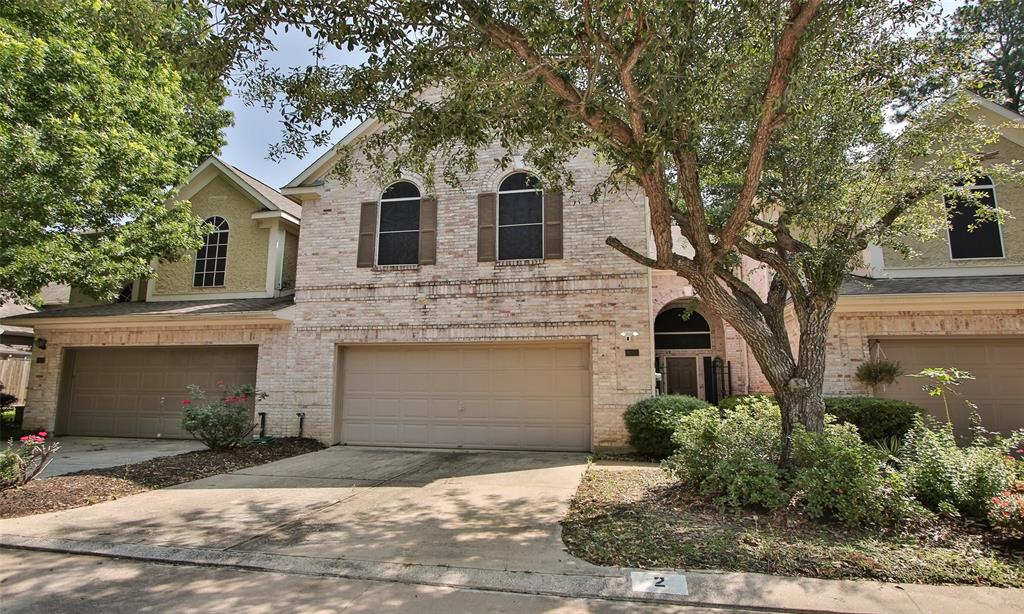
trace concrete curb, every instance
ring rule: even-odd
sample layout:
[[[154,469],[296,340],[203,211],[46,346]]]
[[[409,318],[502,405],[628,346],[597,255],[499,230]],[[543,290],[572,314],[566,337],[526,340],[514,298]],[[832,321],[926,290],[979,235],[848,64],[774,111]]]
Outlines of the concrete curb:
[[[606,568],[607,575],[538,573],[352,560],[316,558],[264,553],[148,545],[7,535],[0,535],[0,548],[19,549],[107,557],[167,564],[221,567],[254,571],[331,577],[546,596],[684,605],[698,607],[754,611],[826,614],[831,613],[903,612],[942,611],[931,608],[921,608],[898,586],[872,582],[835,581],[715,572],[685,572],[690,594],[684,596],[637,593],[632,590],[629,579],[632,569]]]

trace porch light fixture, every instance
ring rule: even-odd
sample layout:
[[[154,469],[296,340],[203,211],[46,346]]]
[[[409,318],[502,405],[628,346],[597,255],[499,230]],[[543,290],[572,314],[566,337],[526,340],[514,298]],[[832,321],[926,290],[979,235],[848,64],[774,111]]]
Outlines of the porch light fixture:
[[[638,337],[640,333],[637,331],[623,331],[619,334],[622,336],[629,342],[632,338]]]
[[[37,348],[41,350],[45,350],[47,347],[47,339],[45,338],[40,337],[36,339],[36,344]]]

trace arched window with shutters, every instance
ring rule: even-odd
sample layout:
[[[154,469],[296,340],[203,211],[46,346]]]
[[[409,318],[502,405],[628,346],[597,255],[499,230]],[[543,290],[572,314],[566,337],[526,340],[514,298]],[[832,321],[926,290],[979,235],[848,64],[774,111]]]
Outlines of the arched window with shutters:
[[[417,186],[407,181],[400,181],[390,185],[382,194],[379,205],[376,261],[378,265],[418,264],[419,260],[420,217],[421,195]]]
[[[540,188],[537,178],[525,172],[517,172],[508,176],[501,182],[498,193],[497,212],[497,257],[498,261],[537,259],[544,259],[544,195]]]
[[[710,349],[712,344],[710,326],[706,319],[699,313],[682,308],[670,308],[660,313],[655,320],[655,350],[663,350],[679,349],[683,350],[700,349]]]
[[[194,287],[219,287],[225,285],[226,262],[228,245],[229,229],[227,221],[217,215],[206,220],[207,224],[213,226],[213,230],[207,235],[203,246],[197,253],[194,274]]]

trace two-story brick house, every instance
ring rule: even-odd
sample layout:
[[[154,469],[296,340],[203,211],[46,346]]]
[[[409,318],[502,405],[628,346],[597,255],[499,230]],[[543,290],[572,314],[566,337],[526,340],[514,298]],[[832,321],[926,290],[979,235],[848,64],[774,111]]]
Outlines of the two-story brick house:
[[[686,279],[638,266],[603,243],[609,233],[636,247],[650,243],[644,198],[639,190],[621,190],[592,203],[588,195],[609,172],[584,151],[569,163],[576,187],[567,193],[540,190],[522,160],[500,172],[490,162],[505,153],[496,147],[480,151],[480,171],[462,178],[458,189],[440,183],[430,192],[420,176],[401,176],[383,184],[365,175],[344,183],[332,174],[336,149],[322,156],[279,192],[213,158],[202,165],[179,193],[215,228],[197,257],[157,266],[157,278],[135,292],[136,302],[69,309],[15,319],[37,329],[25,424],[76,434],[180,436],[179,407],[188,383],[253,382],[270,396],[257,404],[271,435],[305,434],[329,443],[481,448],[581,450],[623,447],[626,437],[621,415],[629,403],[658,391],[709,397],[769,390],[743,339],[726,323],[703,308]],[[967,388],[996,427],[1024,425],[1007,401],[1019,398],[1020,379],[1006,374],[1024,363],[1024,240],[1016,218],[964,237],[955,218],[947,261],[936,255],[948,248],[922,246],[925,257],[904,263],[877,249],[868,250],[866,269],[848,283],[833,322],[827,388],[832,395],[867,392],[852,376],[858,364],[877,354],[902,361],[908,373],[922,366],[961,366],[978,375],[979,393]],[[1018,186],[983,186],[1005,208],[1024,216],[1024,191]],[[1005,126],[1001,157],[1023,159],[1020,127]],[[918,380],[904,379],[880,394],[924,401]],[[1005,110],[980,103],[976,120],[1006,124]],[[359,138],[377,126],[369,119],[340,143],[358,149]],[[757,284],[764,270],[745,262],[743,273]],[[997,235],[1002,255],[989,255]]]

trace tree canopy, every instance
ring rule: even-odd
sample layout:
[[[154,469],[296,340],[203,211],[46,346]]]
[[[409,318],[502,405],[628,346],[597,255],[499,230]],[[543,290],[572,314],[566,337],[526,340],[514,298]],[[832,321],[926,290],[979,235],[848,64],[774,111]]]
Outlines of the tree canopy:
[[[252,100],[285,100],[286,146],[301,153],[306,143],[328,139],[321,126],[337,126],[350,117],[376,117],[384,126],[345,151],[337,172],[343,174],[360,165],[388,177],[410,171],[451,183],[480,164],[508,165],[510,159],[479,160],[478,149],[495,141],[524,158],[548,182],[573,183],[564,163],[583,147],[595,150],[610,172],[602,190],[638,184],[647,196],[655,249],[622,243],[609,226],[607,244],[647,267],[676,271],[692,283],[700,300],[743,334],[781,403],[786,434],[797,424],[820,430],[827,327],[843,281],[870,242],[908,251],[913,241],[936,233],[946,217],[942,196],[963,192],[962,179],[976,175],[997,139],[993,130],[966,120],[970,99],[925,84],[969,73],[974,39],[952,39],[939,2],[932,0],[737,0],[672,2],[520,0],[484,3],[473,0],[343,0],[327,3],[311,0],[222,0],[218,42],[246,71]],[[301,27],[316,41],[308,65],[289,70],[273,69],[259,60],[269,43],[267,28]],[[328,45],[365,51],[367,61],[357,66],[330,66],[317,51]],[[759,263],[771,279],[766,291],[740,275],[736,265],[743,256]],[[785,321],[790,308],[800,325],[794,353]],[[692,251],[673,250],[672,227],[678,227]],[[1012,174],[1010,166],[1000,165],[985,172]],[[928,92],[906,104],[907,90]]]
[[[982,44],[976,56],[985,79],[977,89],[983,94],[1017,113],[1021,113],[1024,108],[1024,0],[973,0],[958,9],[955,14],[955,26],[953,34],[956,38],[978,37]]]
[[[53,282],[69,283],[99,298],[114,298],[126,281],[150,274],[153,257],[175,257],[200,245],[204,227],[185,207],[165,207],[168,190],[181,182],[202,159],[217,151],[223,142],[222,129],[231,122],[230,114],[220,108],[226,94],[217,66],[201,61],[201,44],[209,35],[206,10],[199,1],[169,2],[158,0],[39,0],[0,4],[0,136],[0,302],[10,299],[30,300],[43,285]]]

